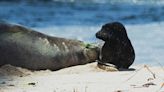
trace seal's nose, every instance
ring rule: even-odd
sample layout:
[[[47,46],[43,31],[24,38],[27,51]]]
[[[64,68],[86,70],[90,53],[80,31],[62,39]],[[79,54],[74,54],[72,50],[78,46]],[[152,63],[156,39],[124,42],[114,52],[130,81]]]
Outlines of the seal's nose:
[[[101,30],[96,33],[96,38],[99,38],[100,40],[101,36]]]

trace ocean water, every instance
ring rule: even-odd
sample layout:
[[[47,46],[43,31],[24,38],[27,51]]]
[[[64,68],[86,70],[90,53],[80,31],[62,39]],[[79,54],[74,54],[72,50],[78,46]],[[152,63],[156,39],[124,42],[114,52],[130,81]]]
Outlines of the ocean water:
[[[102,41],[95,38],[95,33],[100,30],[102,25],[109,22],[117,21],[122,22],[125,26],[127,30],[128,35],[134,47],[136,54],[135,64],[140,64],[157,65],[161,64],[164,65],[164,34],[164,0],[0,0],[0,20],[15,23],[21,24],[34,29],[40,32],[53,36],[63,37],[68,38],[81,40],[90,43],[97,43]]]

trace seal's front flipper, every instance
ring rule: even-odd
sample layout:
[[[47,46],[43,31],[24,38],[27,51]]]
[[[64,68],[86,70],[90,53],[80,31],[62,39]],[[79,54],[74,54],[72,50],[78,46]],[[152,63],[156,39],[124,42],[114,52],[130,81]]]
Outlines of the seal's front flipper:
[[[115,65],[106,63],[102,63],[101,61],[97,60],[98,64],[97,62],[97,66],[101,69],[106,70],[104,71],[109,71],[114,72],[115,71],[119,71]]]

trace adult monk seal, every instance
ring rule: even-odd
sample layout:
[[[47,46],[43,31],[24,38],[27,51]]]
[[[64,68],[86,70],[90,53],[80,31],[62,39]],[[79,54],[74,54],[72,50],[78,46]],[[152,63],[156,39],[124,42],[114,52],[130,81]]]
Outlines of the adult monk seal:
[[[52,70],[56,70],[67,67],[75,65],[85,64],[91,62],[95,61],[98,58],[99,54],[99,48],[97,47],[86,47],[82,41],[66,39],[57,37],[52,37],[35,31],[27,28],[20,25],[14,24],[4,23],[0,23],[0,65],[9,64],[16,66],[17,66],[34,70],[48,69]]]
[[[106,41],[105,42],[102,48],[101,53],[101,57],[98,63],[98,66],[100,66],[100,68],[104,67],[104,65],[109,66],[113,65],[112,66],[117,68],[118,69],[128,69],[130,65],[134,62],[135,57],[135,53],[132,45],[130,40],[129,39],[127,34],[126,31],[125,27],[121,23],[117,22],[111,22],[113,23],[108,23],[102,26],[101,30],[96,33],[96,37],[104,41]]]

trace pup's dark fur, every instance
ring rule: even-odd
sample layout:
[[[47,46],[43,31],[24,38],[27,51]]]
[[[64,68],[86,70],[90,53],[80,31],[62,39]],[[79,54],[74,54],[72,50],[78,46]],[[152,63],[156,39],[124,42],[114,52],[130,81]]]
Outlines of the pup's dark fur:
[[[96,37],[104,41],[105,41],[105,43],[102,48],[100,62],[104,64],[112,64],[116,66],[116,68],[120,69],[121,68],[128,69],[130,65],[134,62],[135,57],[135,53],[132,45],[127,35],[125,27],[121,23],[117,22],[112,22],[114,23],[109,23],[102,26],[102,29],[98,32],[96,33]]]

